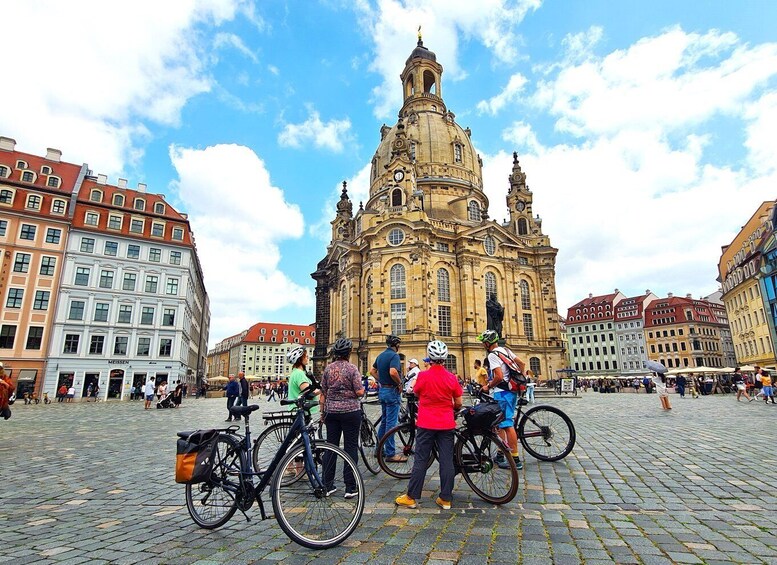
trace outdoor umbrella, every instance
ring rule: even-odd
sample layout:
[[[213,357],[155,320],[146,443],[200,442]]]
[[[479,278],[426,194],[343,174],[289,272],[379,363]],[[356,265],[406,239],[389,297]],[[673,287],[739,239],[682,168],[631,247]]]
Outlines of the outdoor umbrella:
[[[227,382],[229,378],[221,376],[217,376],[215,377],[211,377],[206,380],[210,383]]]
[[[648,370],[663,374],[667,372],[667,368],[661,363],[656,361],[648,360],[646,362],[646,366]]]
[[[742,365],[741,367],[740,365],[740,370],[745,371],[751,371],[749,372],[755,371],[755,367],[751,365]]]

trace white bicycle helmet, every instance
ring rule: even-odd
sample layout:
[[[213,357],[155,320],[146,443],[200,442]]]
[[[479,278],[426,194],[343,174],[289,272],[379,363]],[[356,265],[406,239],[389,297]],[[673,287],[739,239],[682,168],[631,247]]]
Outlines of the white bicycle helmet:
[[[301,346],[296,346],[288,351],[286,356],[289,363],[293,365],[300,359],[301,359],[305,352],[305,348]]]
[[[447,345],[443,342],[438,340],[434,340],[428,343],[427,350],[427,354],[431,361],[436,361],[440,362],[446,360],[448,355],[448,349]]]

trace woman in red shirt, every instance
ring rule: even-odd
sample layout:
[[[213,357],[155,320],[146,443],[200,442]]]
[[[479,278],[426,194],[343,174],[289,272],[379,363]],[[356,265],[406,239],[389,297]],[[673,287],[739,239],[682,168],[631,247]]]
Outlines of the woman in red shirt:
[[[455,472],[453,461],[453,452],[455,421],[455,413],[462,405],[462,388],[456,377],[444,368],[443,364],[448,355],[448,349],[445,343],[435,340],[428,343],[427,352],[431,365],[428,370],[423,371],[418,375],[414,388],[414,393],[418,398],[418,409],[416,425],[415,458],[407,492],[394,500],[397,505],[416,509],[425,480],[427,464],[433,445],[436,446],[440,468],[441,494],[435,501],[442,509],[450,509]]]

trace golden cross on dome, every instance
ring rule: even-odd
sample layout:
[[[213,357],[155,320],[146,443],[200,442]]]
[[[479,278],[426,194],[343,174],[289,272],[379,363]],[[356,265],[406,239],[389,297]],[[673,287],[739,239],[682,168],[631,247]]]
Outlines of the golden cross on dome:
[[[422,40],[421,25],[419,25],[418,28],[418,41],[421,42]]]

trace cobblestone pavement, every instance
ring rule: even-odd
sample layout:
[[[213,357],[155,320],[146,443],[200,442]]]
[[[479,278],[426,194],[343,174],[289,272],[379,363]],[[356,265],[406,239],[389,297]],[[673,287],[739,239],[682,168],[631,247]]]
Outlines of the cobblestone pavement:
[[[464,563],[648,563],[777,563],[774,523],[777,519],[777,499],[763,492],[773,492],[777,458],[773,433],[777,406],[735,401],[733,397],[672,398],[674,410],[662,413],[657,396],[629,393],[604,395],[588,392],[582,400],[547,400],[571,414],[578,433],[576,448],[566,460],[551,464],[527,459],[517,499],[502,507],[493,507],[478,498],[457,478],[452,511],[442,511],[433,503],[438,476],[428,479],[419,510],[396,509],[392,501],[407,485],[383,475],[364,477],[369,496],[360,527],[343,545],[323,552],[309,551],[290,542],[273,519],[262,522],[255,507],[249,524],[239,513],[221,530],[207,531],[194,526],[185,508],[183,488],[173,482],[175,430],[222,426],[224,399],[187,400],[179,410],[143,410],[141,402],[15,406],[12,420],[0,423],[0,531],[1,563],[299,563]]]

